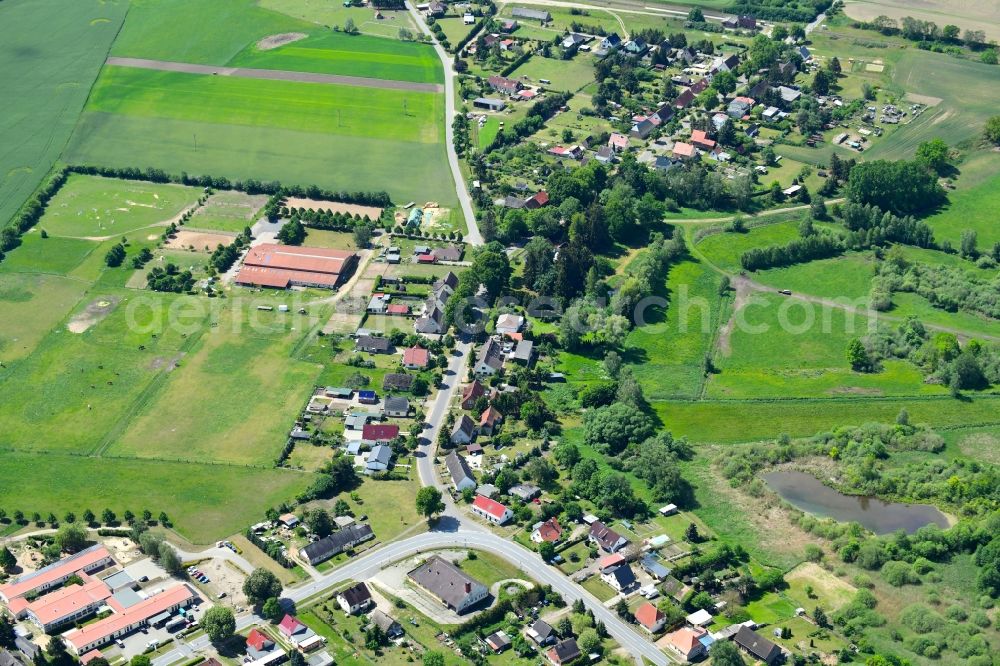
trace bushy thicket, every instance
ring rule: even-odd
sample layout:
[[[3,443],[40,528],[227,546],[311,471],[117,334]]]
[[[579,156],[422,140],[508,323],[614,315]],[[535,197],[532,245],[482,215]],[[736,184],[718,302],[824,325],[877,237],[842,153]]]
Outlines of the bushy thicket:
[[[775,267],[786,266],[839,255],[844,249],[843,243],[831,234],[819,233],[802,238],[794,240],[782,246],[771,246],[763,248],[752,248],[743,253],[740,258],[743,269],[752,271]]]

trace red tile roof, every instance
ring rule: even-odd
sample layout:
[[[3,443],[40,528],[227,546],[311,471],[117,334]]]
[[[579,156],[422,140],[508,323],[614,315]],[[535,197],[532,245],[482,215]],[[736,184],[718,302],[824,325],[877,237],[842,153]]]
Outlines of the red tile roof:
[[[507,508],[502,504],[493,500],[480,495],[477,495],[473,503],[473,506],[499,520],[503,518],[507,510]]]
[[[598,568],[602,570],[608,567],[623,563],[626,559],[619,553],[615,553],[603,557],[598,560]]]
[[[362,439],[368,441],[390,441],[396,438],[399,434],[399,426],[392,424],[367,424],[363,427],[362,434]]]
[[[405,365],[411,365],[419,367],[425,367],[429,364],[430,354],[428,350],[415,346],[403,350],[403,361]]]
[[[462,402],[465,403],[471,400],[476,400],[481,396],[485,394],[485,388],[477,379],[463,389],[462,398]]]
[[[299,629],[306,626],[295,617],[287,613],[279,624],[279,628],[284,635],[291,636],[296,633]]]
[[[490,406],[482,414],[480,420],[480,426],[489,426],[491,427],[503,418],[503,415],[497,410],[494,407]]]
[[[88,652],[80,657],[80,662],[85,665],[94,659],[99,658],[104,658],[103,654],[99,649],[95,649]]]
[[[695,155],[695,148],[690,144],[683,142],[675,142],[673,149],[673,154],[678,156],[691,157]]]
[[[246,641],[247,645],[259,651],[263,650],[266,644],[274,642],[264,634],[255,628],[249,633]]]
[[[53,581],[57,581],[78,572],[82,571],[111,556],[108,550],[103,546],[89,548],[76,555],[64,559],[54,564],[30,574],[24,575],[5,585],[0,586],[0,596],[8,600],[18,598],[40,588]]]
[[[553,517],[542,524],[539,528],[539,535],[544,542],[552,542],[557,541],[561,537],[562,529],[557,520]]]
[[[236,281],[240,283],[274,287],[286,287],[293,282],[301,282],[334,286],[339,279],[340,274],[357,259],[355,253],[349,251],[318,248],[296,247],[266,243],[251,248],[248,252]]]
[[[709,139],[707,133],[702,130],[693,130],[692,132],[691,139],[692,143],[702,145],[712,149],[717,143],[713,140]]]
[[[543,206],[549,202],[549,195],[544,191],[538,191],[532,198],[539,206]]]
[[[148,619],[175,606],[186,604],[197,597],[186,585],[181,584],[146,599],[126,609],[122,612],[113,614],[101,620],[70,631],[63,635],[66,641],[78,651],[82,647],[110,639],[115,633]]]
[[[410,307],[404,304],[391,304],[387,306],[387,313],[392,315],[401,314],[405,315],[410,313]]]
[[[639,607],[634,613],[636,620],[646,628],[651,630],[664,619],[664,615],[657,607],[647,601]]]

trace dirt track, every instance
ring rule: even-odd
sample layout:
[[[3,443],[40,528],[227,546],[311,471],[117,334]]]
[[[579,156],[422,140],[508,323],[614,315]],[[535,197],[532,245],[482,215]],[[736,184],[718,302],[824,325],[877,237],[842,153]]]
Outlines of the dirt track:
[[[442,93],[445,87],[439,84],[421,83],[370,78],[278,70],[224,67],[134,58],[110,57],[106,61],[108,65],[154,70],[195,74],[228,76],[258,79],[341,85],[408,91]]]

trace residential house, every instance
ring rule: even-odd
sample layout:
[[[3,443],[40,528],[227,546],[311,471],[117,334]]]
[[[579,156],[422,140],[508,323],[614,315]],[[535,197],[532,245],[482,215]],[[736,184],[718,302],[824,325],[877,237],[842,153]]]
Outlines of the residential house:
[[[408,578],[418,585],[448,608],[460,614],[487,598],[488,592],[486,586],[468,575],[453,563],[435,554],[418,567],[408,573]]]
[[[351,525],[337,531],[330,535],[303,547],[299,552],[311,565],[316,565],[375,537],[370,525]]]
[[[578,33],[569,33],[563,40],[561,44],[562,48],[567,49],[576,47],[589,41],[589,37]]]
[[[666,616],[654,605],[647,601],[640,606],[634,613],[636,621],[648,632],[652,634],[662,630],[666,620]]]
[[[538,619],[526,629],[526,635],[537,644],[542,646],[551,644],[555,642],[557,636],[554,628],[544,621],[540,619]]]
[[[679,165],[680,162],[664,155],[659,155],[653,161],[652,166],[654,170],[665,173]]]
[[[695,158],[698,154],[696,148],[688,143],[679,141],[674,143],[672,151],[673,157],[682,160],[687,160]]]
[[[264,658],[274,647],[276,643],[264,633],[255,627],[249,633],[246,640],[247,653],[254,661]]]
[[[743,96],[736,96],[729,104],[726,112],[730,117],[738,119],[748,115],[752,109],[756,101],[751,98]]]
[[[466,445],[466,452],[468,456],[473,457],[480,456],[483,454],[483,450],[482,446],[478,443],[474,442]]]
[[[619,593],[628,591],[638,583],[634,573],[628,564],[623,564],[601,575],[602,580]]]
[[[529,340],[519,340],[514,350],[510,355],[510,360],[525,366],[530,366],[534,355],[534,348],[533,341]]]
[[[476,487],[476,494],[489,498],[493,498],[499,495],[499,490],[494,485],[490,484],[484,484]]]
[[[800,45],[797,50],[800,56],[804,62],[808,62],[812,58],[811,53],[807,47],[803,45]]]
[[[738,66],[740,62],[739,56],[734,53],[731,54],[717,57],[713,61],[709,71],[713,74],[723,71],[728,72],[734,71]]]
[[[467,11],[463,15],[463,25],[473,25],[476,21],[475,17],[472,13]]]
[[[486,436],[492,436],[499,427],[503,420],[503,415],[491,405],[481,414],[479,425],[479,434]]]
[[[599,558],[597,562],[597,570],[603,574],[608,573],[626,562],[625,557],[620,553],[613,553]]]
[[[439,261],[456,262],[461,261],[463,252],[461,248],[453,245],[447,245],[449,246],[434,248],[430,253]]]
[[[549,661],[555,666],[562,666],[580,658],[582,654],[574,638],[568,638],[561,641],[547,651],[546,655]]]
[[[385,444],[378,444],[373,447],[366,462],[365,473],[369,474],[386,471],[390,465],[392,457],[392,451],[391,447]]]
[[[667,647],[686,661],[693,661],[699,659],[707,653],[707,649],[699,639],[704,634],[704,630],[697,631],[687,627],[683,627],[667,635]]]
[[[513,516],[513,512],[507,507],[496,501],[477,494],[471,506],[473,513],[496,525],[502,525],[509,521]]]
[[[409,414],[410,406],[408,399],[401,397],[397,397],[387,396],[384,401],[384,410],[386,415],[392,417],[405,417]]]
[[[700,149],[708,151],[715,149],[716,145],[716,141],[710,139],[705,131],[701,130],[693,130],[691,134],[691,144]]]
[[[355,351],[376,354],[384,354],[389,352],[391,345],[390,339],[382,337],[377,337],[369,335],[363,335],[358,337],[355,346]]]
[[[755,18],[751,16],[747,15],[740,15],[738,19],[738,24],[739,28],[747,30],[757,30],[757,22]]]
[[[446,3],[442,2],[431,2],[428,7],[429,14],[435,18],[439,18],[445,16],[448,7]]]
[[[488,85],[497,92],[509,95],[515,95],[524,87],[520,81],[497,75],[493,75],[488,78]]]
[[[384,391],[409,391],[412,387],[414,376],[404,373],[389,373],[384,376],[382,387]]]
[[[482,377],[494,375],[502,368],[504,359],[502,350],[498,341],[491,337],[481,347],[473,369],[476,376]]]
[[[531,540],[536,543],[541,543],[545,542],[552,543],[556,543],[561,539],[562,529],[555,517],[553,517],[548,520],[539,524],[534,530],[531,535]]]
[[[674,115],[674,109],[668,104],[663,104],[651,115],[651,120],[656,119],[661,124],[668,122]]]
[[[629,136],[642,140],[646,139],[656,128],[656,126],[650,119],[646,118],[638,122],[634,123]]]
[[[525,8],[526,7],[515,7],[512,12],[512,16],[517,19],[525,19],[536,20],[545,23],[550,22],[552,19],[551,15],[548,11]]]
[[[362,404],[369,404],[373,405],[378,403],[378,396],[376,391],[372,390],[358,390],[358,402]]]
[[[645,554],[640,561],[641,568],[653,577],[659,580],[665,580],[670,574],[670,569],[661,564],[656,555],[650,552]]]
[[[713,616],[706,609],[700,609],[686,616],[685,620],[693,627],[705,627],[711,624],[713,620]]]
[[[787,86],[782,85],[777,88],[781,101],[787,104],[795,103],[801,96],[801,91]]]
[[[468,488],[475,489],[477,485],[474,476],[465,459],[453,451],[446,456],[445,461],[452,484],[459,493]]]
[[[770,106],[765,109],[761,115],[764,120],[771,122],[778,120],[781,116],[781,111],[778,107]]]
[[[542,491],[539,487],[531,484],[518,484],[510,488],[508,492],[510,495],[516,497],[524,502],[528,502],[540,496]]]
[[[741,649],[746,652],[754,659],[763,662],[769,666],[777,661],[780,657],[782,653],[781,649],[771,641],[761,636],[751,629],[745,626],[741,627],[734,637],[734,643]]]
[[[404,303],[390,304],[386,307],[386,314],[392,316],[404,316],[410,314],[410,307]]]
[[[695,100],[695,95],[690,88],[688,88],[681,92],[675,99],[673,103],[674,107],[678,109],[684,109]]]
[[[498,316],[496,323],[496,333],[503,335],[512,335],[520,332],[524,326],[525,320],[523,316],[509,313],[505,313]]]
[[[318,645],[322,640],[307,626],[292,615],[286,614],[282,620],[278,625],[279,632],[283,635],[297,648],[306,649],[311,645]]]
[[[692,84],[689,89],[696,95],[698,95],[709,87],[709,83],[708,79],[703,77],[697,81]]]
[[[629,40],[624,44],[623,51],[632,57],[639,58],[646,54],[650,49],[649,45],[642,38],[638,37]]]
[[[376,293],[372,295],[366,309],[369,314],[384,314],[386,311],[391,297],[389,294],[381,293]]]
[[[682,60],[686,66],[696,63],[698,60],[698,53],[693,47],[687,46],[677,50],[676,59]]]
[[[718,112],[713,115],[711,119],[712,125],[716,132],[722,129],[722,128],[730,117],[726,114],[721,112]]]
[[[620,47],[622,43],[621,39],[617,34],[613,32],[604,37],[600,43],[598,51],[606,53],[616,49]]]
[[[486,392],[484,386],[477,380],[475,380],[463,388],[462,394],[461,405],[462,409],[469,410],[473,409],[479,397],[483,396]]]
[[[401,637],[405,633],[400,624],[390,616],[379,609],[375,609],[369,617],[374,624],[379,627],[382,632],[391,640]]]
[[[511,640],[504,631],[500,630],[486,637],[485,641],[492,651],[496,654],[503,652],[511,647]]]
[[[359,582],[339,592],[336,597],[337,602],[346,613],[354,615],[364,611],[373,603],[372,596],[364,582]]]
[[[463,414],[455,423],[450,435],[450,440],[453,444],[458,445],[468,444],[475,437],[476,431],[475,425],[471,418],[467,415]]]
[[[595,159],[602,164],[608,164],[612,162],[614,153],[613,149],[606,145],[601,147],[596,151]]]
[[[501,22],[500,27],[500,31],[508,34],[516,31],[519,27],[519,23],[515,20],[510,19],[506,19]]]
[[[430,354],[429,350],[417,346],[413,346],[404,350],[402,357],[403,366],[408,369],[415,370],[423,369],[428,366],[430,359]]]
[[[414,328],[417,333],[434,335],[438,335],[444,332],[444,314],[443,309],[434,304],[424,314],[415,321]]]
[[[584,153],[583,148],[579,145],[573,145],[568,147],[560,146],[554,146],[548,149],[547,153],[559,158],[566,158],[576,160],[582,159]]]
[[[622,152],[629,147],[629,140],[627,136],[619,133],[612,133],[607,144],[614,152]]]
[[[591,524],[588,539],[605,551],[610,553],[614,553],[627,545],[629,541],[614,531],[598,520]]]

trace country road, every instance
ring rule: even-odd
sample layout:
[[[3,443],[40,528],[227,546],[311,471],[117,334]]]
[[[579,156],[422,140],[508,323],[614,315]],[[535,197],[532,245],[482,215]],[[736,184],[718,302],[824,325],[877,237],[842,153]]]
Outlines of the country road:
[[[198,64],[146,59],[118,57],[108,57],[106,64],[115,66],[162,71],[206,75],[214,75],[269,80],[287,81],[305,83],[328,84],[375,88],[406,91],[440,93],[444,88],[439,84],[411,82],[384,79],[292,71],[203,65]]]
[[[414,20],[424,34],[431,37],[432,43],[444,69],[445,84],[446,132],[445,146],[458,198],[468,230],[464,240],[472,245],[482,245],[484,241],[479,230],[471,200],[454,146],[453,120],[456,114],[455,97],[455,76],[452,59],[440,44],[433,37],[422,17],[411,1],[406,1],[406,6]]]

